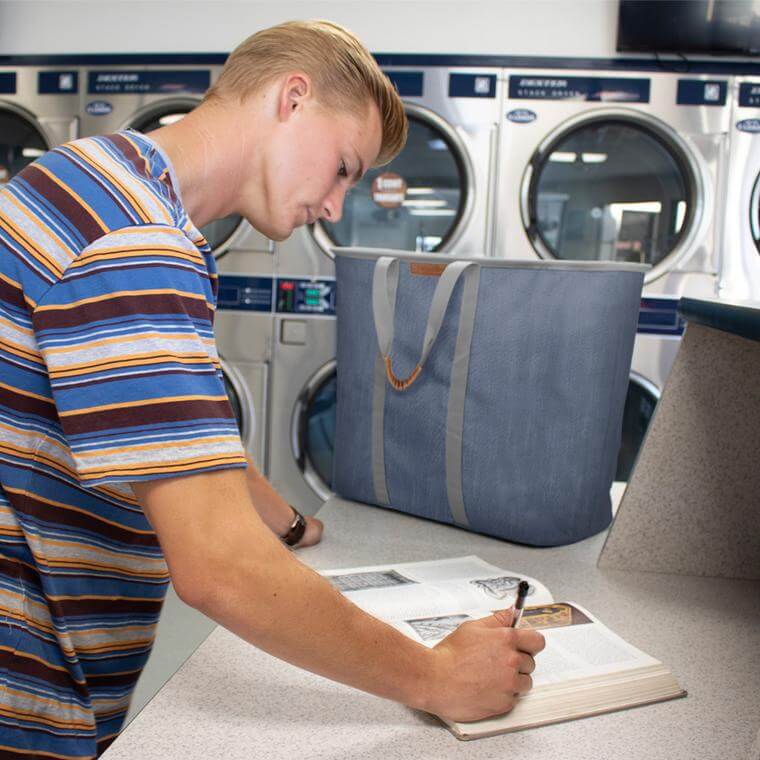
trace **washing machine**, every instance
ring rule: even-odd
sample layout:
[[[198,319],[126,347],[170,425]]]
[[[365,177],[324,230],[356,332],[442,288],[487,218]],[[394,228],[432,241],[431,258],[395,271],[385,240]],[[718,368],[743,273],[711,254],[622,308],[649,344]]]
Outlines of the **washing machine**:
[[[270,410],[270,478],[274,486],[298,509],[312,515],[331,493],[332,457],[335,417],[335,286],[332,247],[349,245],[482,255],[491,252],[491,212],[501,92],[498,68],[458,68],[438,66],[383,66],[405,103],[409,126],[408,142],[399,156],[386,166],[370,170],[346,198],[341,220],[335,223],[324,222],[302,228],[274,249],[277,286]]]
[[[86,136],[109,133],[129,128],[146,133],[177,121],[183,117],[200,103],[205,92],[216,79],[222,67],[223,57],[206,55],[198,56],[180,56],[179,60],[196,59],[198,64],[143,63],[138,55],[125,64],[89,66],[85,71],[85,88],[82,118],[82,134]],[[271,255],[274,244],[238,215],[233,214],[205,225],[201,230],[214,251],[220,271],[227,271],[222,259],[231,251],[262,251]]]
[[[256,262],[255,258],[246,262],[247,273],[220,274],[214,330],[226,390],[237,421],[244,447],[262,473],[267,474],[267,449],[269,380],[271,361],[275,282],[265,261]]]
[[[760,76],[755,78],[737,77],[732,85],[733,98],[728,172],[732,180],[727,187],[725,209],[725,220],[718,292],[720,297],[732,300],[760,300]]]
[[[77,137],[79,130],[79,92],[81,73],[77,66],[43,66],[21,65],[6,67],[0,65],[0,184],[7,182],[10,178],[49,149]]]
[[[626,480],[676,354],[683,327],[675,310],[679,296],[714,297],[717,289],[718,255],[721,227],[717,201],[724,192],[729,116],[728,77],[654,72],[544,69],[504,70],[505,97],[500,137],[498,187],[495,205],[494,254],[511,258],[586,259],[645,262],[653,267],[645,279],[640,326],[635,346],[617,478]]]

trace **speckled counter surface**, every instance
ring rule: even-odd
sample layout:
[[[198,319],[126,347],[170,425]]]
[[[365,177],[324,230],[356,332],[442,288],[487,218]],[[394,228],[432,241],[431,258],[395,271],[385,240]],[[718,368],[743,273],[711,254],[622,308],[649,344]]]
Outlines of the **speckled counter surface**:
[[[565,548],[535,549],[513,545],[384,510],[333,500],[319,512],[327,527],[323,544],[299,553],[300,559],[318,569],[325,569],[476,554],[505,569],[524,572],[545,582],[557,599],[580,602],[627,640],[671,666],[689,696],[685,699],[464,743],[457,740],[433,717],[314,676],[264,654],[218,627],[104,754],[105,760],[234,760],[238,758],[360,760],[407,758],[490,758],[607,760],[748,758],[754,753],[760,724],[760,583],[596,569],[603,534]]]

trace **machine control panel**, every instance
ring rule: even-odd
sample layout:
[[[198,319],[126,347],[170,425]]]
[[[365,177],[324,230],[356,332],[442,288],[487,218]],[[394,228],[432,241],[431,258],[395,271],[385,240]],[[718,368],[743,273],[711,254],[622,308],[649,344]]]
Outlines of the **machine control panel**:
[[[12,72],[7,73],[3,72],[0,72],[0,94],[16,94],[16,73]]]
[[[739,99],[739,105],[742,107],[760,107],[760,82],[746,82],[740,84]]]
[[[726,104],[728,89],[728,82],[724,80],[712,80],[678,79],[676,105],[722,106]]]
[[[74,94],[78,93],[79,72],[75,70],[58,70],[56,71],[43,71],[38,73],[38,94]]]
[[[299,278],[278,278],[277,287],[276,312],[286,314],[315,315],[331,316],[335,315],[336,292],[336,284],[334,279],[322,278],[313,279]]]
[[[679,297],[662,297],[654,298],[646,297],[641,300],[637,332],[645,334],[667,335],[676,337],[680,337],[683,333],[685,328],[685,322],[678,312]]]
[[[452,73],[449,78],[449,97],[488,98],[495,98],[497,77],[495,74],[470,74]]]
[[[264,312],[271,312],[273,308],[273,279],[269,277],[264,277],[244,275],[220,275],[217,299],[217,309]]]
[[[405,97],[422,97],[424,89],[424,73],[420,71],[395,71],[391,70],[382,72],[390,79],[400,96]]]

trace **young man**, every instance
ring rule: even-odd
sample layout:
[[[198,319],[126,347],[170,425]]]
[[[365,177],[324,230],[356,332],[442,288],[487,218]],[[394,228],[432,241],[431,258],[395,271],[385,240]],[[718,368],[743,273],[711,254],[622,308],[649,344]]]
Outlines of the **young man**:
[[[221,380],[212,329],[216,284],[213,256],[197,227],[235,211],[267,236],[282,241],[298,226],[322,218],[339,220],[345,194],[368,167],[390,160],[404,144],[406,127],[402,103],[367,51],[349,32],[331,23],[288,23],[254,35],[235,51],[204,103],[183,120],[146,136],[131,132],[76,141],[48,153],[13,179],[0,193],[0,657],[4,687],[0,695],[0,755],[4,757],[91,758],[102,752],[119,732],[134,685],[147,658],[169,576],[182,599],[257,646],[292,663],[375,694],[458,720],[476,719],[509,710],[517,694],[527,691],[542,637],[536,632],[508,628],[509,612],[465,625],[430,651],[361,611],[295,558],[278,537],[291,529],[294,513],[246,460]],[[311,520],[303,541],[319,541],[322,526]]]

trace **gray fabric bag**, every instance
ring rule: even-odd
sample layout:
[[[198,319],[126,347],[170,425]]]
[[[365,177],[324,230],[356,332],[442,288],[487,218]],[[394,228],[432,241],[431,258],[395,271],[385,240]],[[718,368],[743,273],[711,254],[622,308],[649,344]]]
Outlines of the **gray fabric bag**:
[[[603,530],[611,521],[610,488],[615,468],[645,266],[600,262],[530,262],[341,248],[336,249],[337,298],[337,409],[334,468],[334,489],[345,498],[387,507],[521,543],[544,546],[571,543]]]

